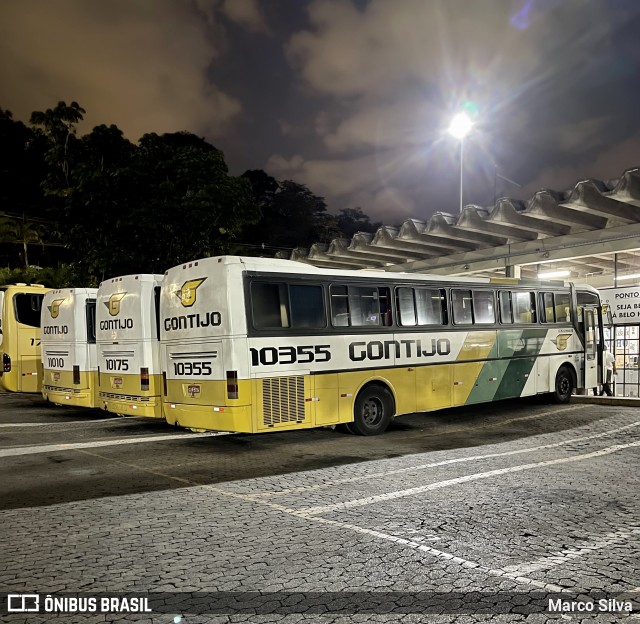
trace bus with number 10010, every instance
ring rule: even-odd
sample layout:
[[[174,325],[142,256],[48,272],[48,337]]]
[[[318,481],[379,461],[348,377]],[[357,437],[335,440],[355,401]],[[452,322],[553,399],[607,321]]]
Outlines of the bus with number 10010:
[[[352,434],[371,435],[383,432],[397,415],[548,393],[558,403],[568,402],[574,390],[594,387],[600,382],[598,344],[602,344],[602,317],[598,293],[592,287],[530,280],[448,277],[401,273],[325,269],[286,260],[216,256],[184,264],[166,271],[161,289],[160,322],[164,383],[165,416],[170,423],[193,429],[252,433],[333,425]]]
[[[97,406],[97,376],[95,319],[96,315],[96,288],[66,288],[49,291],[44,297],[41,314],[42,324],[42,358],[43,372],[42,397],[55,404],[92,408]]]

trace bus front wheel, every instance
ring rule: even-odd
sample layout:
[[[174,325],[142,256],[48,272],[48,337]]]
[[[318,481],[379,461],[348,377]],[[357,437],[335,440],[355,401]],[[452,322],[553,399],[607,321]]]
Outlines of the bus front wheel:
[[[554,390],[552,394],[553,400],[555,403],[562,404],[569,402],[574,388],[574,381],[572,371],[566,366],[561,366],[556,375]]]
[[[393,397],[388,389],[379,385],[370,385],[362,390],[357,396],[354,407],[354,421],[350,423],[348,428],[350,432],[360,435],[376,435],[384,432],[390,423],[393,415],[394,407]]]

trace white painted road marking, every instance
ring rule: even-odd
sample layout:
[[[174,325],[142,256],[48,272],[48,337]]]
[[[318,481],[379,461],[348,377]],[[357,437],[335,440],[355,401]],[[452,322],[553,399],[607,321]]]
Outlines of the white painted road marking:
[[[522,576],[542,570],[548,570],[559,565],[564,564],[573,559],[587,555],[594,551],[600,550],[628,540],[635,536],[640,535],[640,528],[636,527],[631,528],[608,533],[590,544],[585,544],[579,547],[566,549],[552,552],[545,556],[528,563],[524,562],[520,564],[510,566],[506,566],[502,569],[510,573],[515,573]]]
[[[106,418],[98,420],[61,421],[42,423],[1,423],[0,428],[23,427],[29,427],[44,426],[64,424],[89,424],[102,423],[117,420],[124,420],[126,417],[117,416],[112,418]]]
[[[326,481],[316,484],[266,492],[253,495],[269,497],[316,490],[359,481],[386,477],[392,475],[423,470],[446,465],[515,455],[564,446],[570,444],[599,438],[640,426],[640,421],[635,422],[615,429],[553,443],[509,451],[457,458],[430,463],[411,466],[375,473],[368,473],[332,481]]]
[[[0,458],[7,457],[56,452],[78,449],[94,448],[161,441],[212,437],[224,435],[230,435],[226,432],[206,432],[204,433],[189,433],[126,438],[122,439],[66,444],[43,445],[27,447],[2,449],[0,451]]]
[[[360,526],[329,519],[316,517],[308,517],[307,519],[316,522],[329,525],[389,541],[427,553],[435,557],[453,562],[465,568],[477,570],[493,576],[510,579],[520,583],[532,586],[548,592],[569,592],[567,588],[523,577],[520,573],[486,567],[480,564],[431,547],[422,543],[410,540]]]
[[[416,487],[334,504],[300,509],[297,513],[303,517],[322,514],[328,512],[364,506],[380,502],[384,502],[451,486],[501,475],[578,461],[608,455],[626,449],[640,446],[640,440],[632,443],[615,445],[610,447],[589,453],[534,463],[520,465],[473,474]]]

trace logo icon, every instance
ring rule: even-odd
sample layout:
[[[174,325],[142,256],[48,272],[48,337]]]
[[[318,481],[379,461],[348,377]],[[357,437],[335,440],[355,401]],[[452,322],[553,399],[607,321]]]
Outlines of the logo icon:
[[[61,304],[66,300],[63,299],[59,299],[52,301],[52,302],[50,306],[48,306],[48,310],[49,310],[52,318],[57,318],[59,314],[59,308]]]
[[[207,278],[203,278],[195,279],[184,282],[180,290],[175,293],[180,299],[183,307],[190,307],[194,305],[196,301],[196,292],[199,287]]]
[[[39,594],[8,594],[7,599],[7,612],[39,612]]]
[[[551,342],[554,343],[558,350],[562,351],[566,350],[568,344],[568,340],[572,337],[573,333],[562,333],[557,335],[556,339],[551,339]]]
[[[120,303],[127,293],[116,293],[110,296],[109,301],[105,303],[110,315],[115,316],[119,314],[120,310]]]

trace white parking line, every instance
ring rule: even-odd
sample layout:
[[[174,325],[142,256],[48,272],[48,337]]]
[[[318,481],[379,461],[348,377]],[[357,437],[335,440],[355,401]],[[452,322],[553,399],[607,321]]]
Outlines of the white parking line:
[[[640,440],[632,443],[615,445],[610,447],[589,453],[534,463],[519,465],[480,473],[476,473],[412,488],[387,493],[328,505],[311,507],[298,510],[298,514],[302,516],[311,516],[333,511],[365,506],[376,503],[392,500],[464,483],[501,475],[578,461],[608,455],[626,449],[640,446]]]
[[[502,569],[510,573],[515,573],[522,576],[542,570],[548,570],[559,565],[567,563],[571,560],[590,554],[591,552],[607,548],[616,544],[625,542],[636,535],[640,535],[640,528],[635,527],[608,533],[590,544],[585,544],[578,548],[570,548],[559,551],[552,552],[545,556],[528,563],[524,562],[516,565],[506,566]]]
[[[564,441],[509,451],[464,457],[425,464],[422,464],[374,473],[368,473],[331,481],[325,481],[321,483],[256,494],[254,496],[272,497],[327,488],[373,478],[382,478],[392,475],[423,470],[446,465],[501,457],[505,457],[559,447],[575,443],[599,438],[640,426],[640,420],[636,422],[614,429],[585,436],[568,439]]]
[[[308,519],[313,521],[385,540],[423,552],[427,553],[435,557],[456,563],[464,568],[477,570],[493,576],[510,579],[522,584],[529,585],[548,592],[564,592],[571,591],[566,588],[524,577],[518,573],[484,566],[480,564],[431,547],[421,543],[360,526],[319,517],[309,517]]]
[[[32,427],[65,424],[89,424],[102,423],[117,420],[124,420],[125,417],[118,416],[116,417],[94,420],[61,421],[42,423],[1,423],[0,428],[23,427]]]
[[[203,433],[188,433],[125,438],[121,439],[67,444],[41,445],[37,446],[3,449],[0,450],[0,458],[7,457],[64,451],[78,449],[96,448],[103,447],[173,440],[183,440],[187,439],[212,437],[224,435],[230,435],[226,432],[207,432]]]

